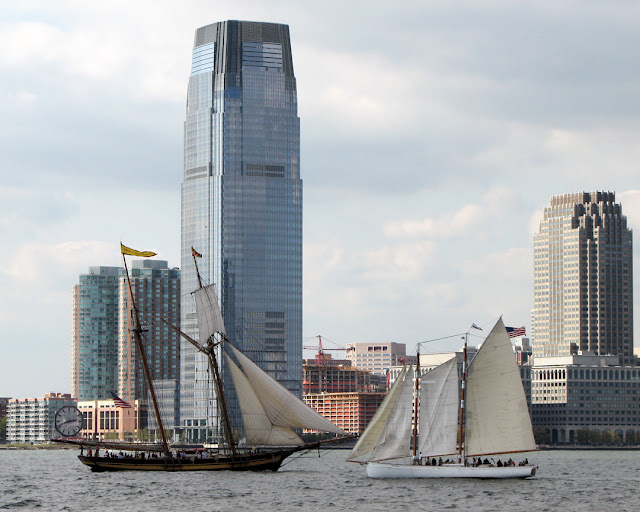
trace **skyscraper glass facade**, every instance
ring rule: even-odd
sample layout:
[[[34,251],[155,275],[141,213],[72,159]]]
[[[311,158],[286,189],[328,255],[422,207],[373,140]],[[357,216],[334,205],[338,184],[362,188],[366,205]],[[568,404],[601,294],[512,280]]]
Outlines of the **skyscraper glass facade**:
[[[187,97],[186,119],[184,127],[184,171],[182,189],[182,294],[181,327],[190,337],[198,338],[194,304],[190,294],[198,285],[191,250],[191,246],[204,256],[198,260],[201,275],[206,283],[214,283],[218,292],[228,337],[233,344],[289,389],[301,396],[302,324],[302,184],[299,166],[300,128],[288,26],[270,23],[227,21],[202,27],[196,31]],[[190,441],[204,441],[214,435],[217,423],[217,405],[212,395],[206,360],[190,344],[183,342],[181,349],[181,422]],[[232,394],[230,398],[232,419],[239,425],[237,406]],[[223,358],[223,378],[228,381]]]
[[[118,286],[120,269],[116,267],[95,266],[89,268],[89,273],[79,276],[79,284],[73,286],[72,311],[72,396],[80,400],[103,399],[110,398],[110,392],[118,389],[118,375],[117,371],[118,353]]]
[[[600,355],[619,355],[622,364],[630,364],[633,360],[633,308],[632,233],[612,191],[568,194],[553,197],[550,207],[545,208],[539,231],[534,237],[534,284],[533,339],[532,348],[534,356],[562,356],[587,351]]]

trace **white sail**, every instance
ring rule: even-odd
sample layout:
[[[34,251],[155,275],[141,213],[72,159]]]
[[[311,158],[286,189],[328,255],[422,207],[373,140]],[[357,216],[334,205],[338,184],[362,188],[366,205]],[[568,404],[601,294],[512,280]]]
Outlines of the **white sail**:
[[[226,333],[221,311],[218,302],[213,283],[193,291],[195,300],[196,310],[198,321],[200,342],[205,345],[210,336],[217,332]]]
[[[454,357],[420,378],[419,440],[419,449],[424,457],[430,457],[455,454],[457,450],[457,440],[459,409],[459,383],[457,367],[457,359]]]
[[[508,334],[500,318],[477,353],[468,370],[465,412],[465,452],[467,456],[473,456],[536,450],[529,413],[518,367]]]
[[[251,385],[247,378],[229,356],[225,353],[232,378],[237,394],[242,416],[247,445],[274,446],[298,446],[303,444],[302,440],[294,431],[287,427],[274,426],[269,419]]]
[[[302,428],[346,435],[346,433],[321,415],[309,407],[281,384],[276,381],[232,345],[228,344],[242,367],[243,372],[254,394],[272,425],[280,427]],[[236,389],[239,394],[245,390],[242,385],[240,390]]]
[[[404,367],[398,376],[371,420],[353,448],[349,455],[350,460],[362,457],[371,453],[377,445],[383,442],[385,429],[388,418],[397,402],[408,368]]]
[[[414,374],[410,367],[406,374],[399,392],[398,398],[388,417],[385,427],[382,443],[374,447],[370,461],[409,457],[411,454],[411,440],[413,424],[413,396],[415,384]]]

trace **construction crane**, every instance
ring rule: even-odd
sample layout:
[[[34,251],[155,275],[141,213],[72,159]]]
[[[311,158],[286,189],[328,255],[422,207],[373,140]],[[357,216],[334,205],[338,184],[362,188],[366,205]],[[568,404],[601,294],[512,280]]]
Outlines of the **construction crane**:
[[[322,339],[321,335],[316,336],[318,340],[318,346],[303,345],[303,349],[314,350],[318,350],[315,359],[315,363],[318,365],[324,365],[326,361],[324,351],[345,351],[346,349],[342,347],[330,348],[324,348],[322,344]]]

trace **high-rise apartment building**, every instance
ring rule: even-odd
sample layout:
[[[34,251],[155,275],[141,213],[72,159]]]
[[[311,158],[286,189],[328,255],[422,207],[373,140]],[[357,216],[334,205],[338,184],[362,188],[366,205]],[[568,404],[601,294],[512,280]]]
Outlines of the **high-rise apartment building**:
[[[79,284],[73,286],[72,295],[72,389],[71,395],[79,400],[102,399],[110,398],[110,391],[118,392],[118,373],[117,369],[118,355],[119,282],[120,278],[118,267],[93,266],[89,268],[89,272],[79,276]]]
[[[621,205],[615,202],[615,194],[611,192],[565,194],[552,197],[550,206],[545,208],[539,231],[534,237],[534,296],[532,352],[534,356],[564,356],[588,351],[598,355],[618,355],[623,365],[633,362],[632,232],[627,226],[627,219],[622,213]]]
[[[89,273],[79,276],[79,284],[73,287],[72,364],[72,396],[80,401],[112,399],[111,393],[115,393],[125,400],[146,399],[147,387],[144,382],[141,364],[132,332],[131,306],[128,287],[123,267],[89,267]],[[164,323],[163,319],[178,326],[180,311],[180,270],[175,268],[169,269],[166,260],[132,260],[130,271],[133,292],[140,315],[149,367],[153,379],[178,381],[179,375],[179,342],[177,334]]]
[[[206,283],[214,283],[218,292],[228,337],[238,348],[289,389],[301,396],[302,330],[302,182],[300,178],[299,119],[297,113],[297,97],[288,26],[271,23],[227,21],[204,26],[196,30],[188,89],[184,141],[184,171],[182,187],[182,330],[197,339],[195,308],[190,294],[198,285],[192,257],[192,247],[204,256],[198,261],[201,275]],[[190,441],[205,441],[217,424],[216,406],[209,393],[210,383],[206,359],[189,344],[183,342],[181,350],[181,422]],[[231,395],[231,415],[238,415],[235,400]],[[222,359],[224,380],[228,377]]]
[[[176,268],[168,268],[167,261],[146,259],[132,260],[130,271],[131,285],[142,328],[148,365],[152,380],[176,382],[179,378],[180,336],[162,320],[176,326],[180,323],[180,270]],[[132,331],[133,325],[127,280],[122,269],[119,290],[118,378],[119,386],[119,396],[125,400],[146,399],[148,390],[140,358],[136,354],[137,348]]]

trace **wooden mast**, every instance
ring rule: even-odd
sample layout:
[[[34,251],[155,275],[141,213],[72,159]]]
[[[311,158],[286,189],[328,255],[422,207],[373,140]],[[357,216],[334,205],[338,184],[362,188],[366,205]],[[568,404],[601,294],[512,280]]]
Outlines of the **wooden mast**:
[[[464,455],[463,453],[464,435],[465,407],[466,374],[467,366],[467,353],[468,331],[463,339],[465,339],[463,351],[463,361],[462,370],[461,391],[460,405],[459,428],[459,435],[458,458],[460,463],[464,463],[463,459]]]
[[[229,416],[224,390],[215,353],[215,345],[214,341],[211,336],[207,341],[207,344],[203,351],[207,354],[211,370],[213,371],[217,397],[220,405],[225,433],[225,436],[229,444],[233,455],[236,455],[236,451],[235,442]],[[201,256],[192,246],[192,254],[200,290],[203,288],[201,276],[200,276],[196,258]]]
[[[135,302],[130,278],[124,252],[122,254],[132,306],[134,324],[132,329],[138,350],[140,356],[143,364],[145,378],[148,384],[151,397],[154,408],[155,414],[161,434],[163,446],[163,450],[166,456],[170,456],[170,452],[163,424],[158,405],[152,380],[148,365],[144,346],[142,340],[141,333],[142,331],[139,319],[138,311]]]
[[[417,454],[418,432],[418,425],[419,403],[419,382],[420,360],[419,346],[418,344],[417,353],[417,357],[415,371],[414,398],[414,411],[413,434],[413,459],[415,464],[416,460],[419,464],[421,462],[416,458]]]

